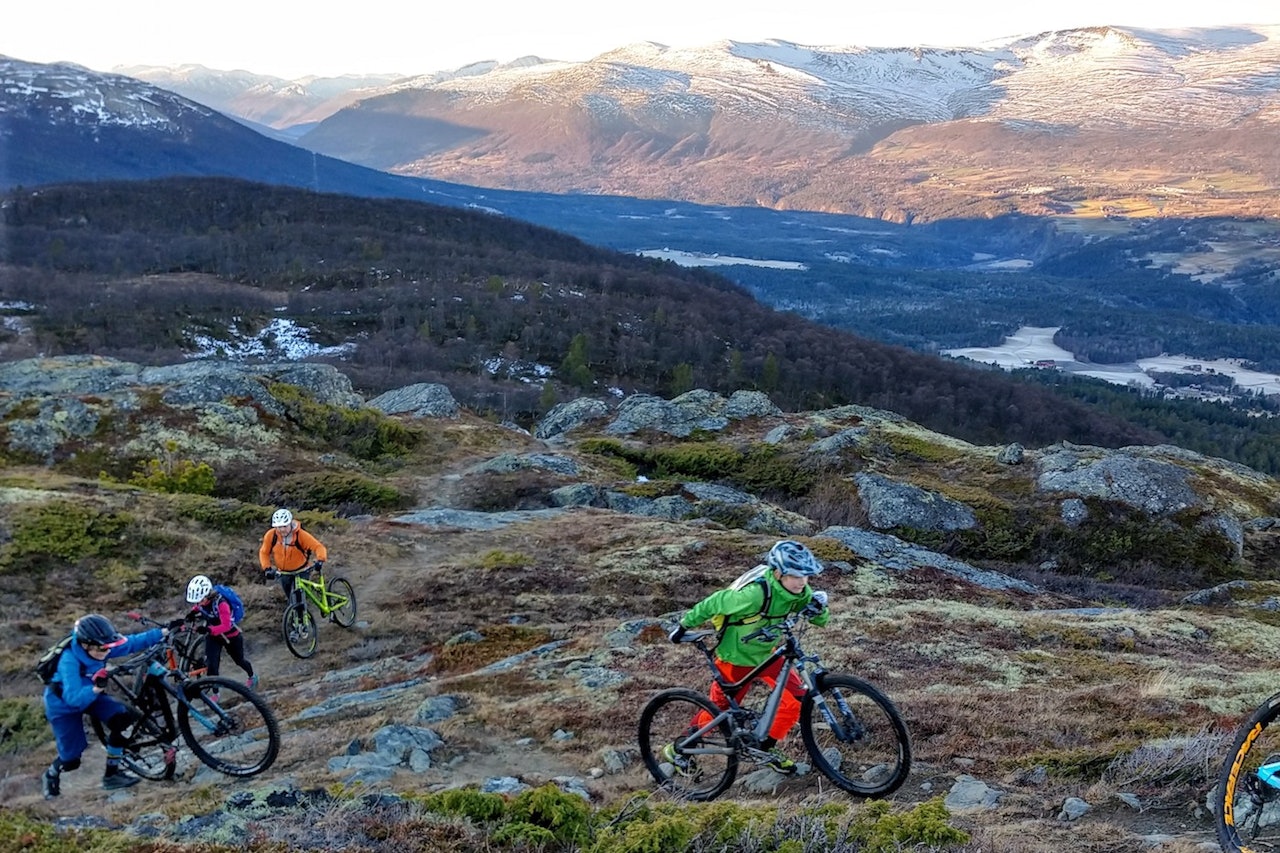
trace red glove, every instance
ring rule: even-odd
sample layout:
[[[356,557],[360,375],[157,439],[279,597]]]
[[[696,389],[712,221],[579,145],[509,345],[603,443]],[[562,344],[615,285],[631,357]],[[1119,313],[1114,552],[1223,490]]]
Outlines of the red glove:
[[[109,679],[109,672],[105,667],[95,672],[92,678],[92,683],[95,688],[105,688]]]

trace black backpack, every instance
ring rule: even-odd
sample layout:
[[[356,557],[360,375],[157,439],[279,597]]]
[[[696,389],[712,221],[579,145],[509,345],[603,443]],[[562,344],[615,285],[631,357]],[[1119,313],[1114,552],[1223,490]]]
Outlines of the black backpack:
[[[70,646],[74,639],[74,635],[69,635],[47,649],[38,660],[34,668],[35,673],[43,684],[51,683],[56,673],[62,655]]]

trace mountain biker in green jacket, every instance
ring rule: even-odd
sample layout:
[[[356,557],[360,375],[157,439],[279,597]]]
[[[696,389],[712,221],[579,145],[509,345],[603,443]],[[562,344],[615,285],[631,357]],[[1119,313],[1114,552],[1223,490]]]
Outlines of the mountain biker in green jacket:
[[[686,612],[670,635],[672,642],[681,642],[686,631],[708,621],[716,622],[723,634],[715,651],[716,667],[727,681],[738,681],[769,657],[776,645],[775,640],[761,637],[746,641],[747,636],[762,628],[776,625],[813,604],[811,622],[819,627],[827,624],[830,616],[825,592],[811,590],[807,580],[823,571],[822,564],[805,545],[793,540],[781,540],[772,547],[758,577],[754,582],[738,583],[709,595]],[[788,774],[796,772],[795,762],[786,757],[777,747],[799,719],[803,687],[798,675],[791,672],[769,735],[761,745],[774,756],[768,765],[778,772]],[[688,757],[677,755],[672,744],[663,749],[663,758],[679,770],[687,772]],[[729,708],[729,700],[718,683],[713,681],[708,695],[719,708]],[[772,688],[783,663],[781,658],[757,677]],[[734,698],[737,702],[751,687],[750,682]],[[710,719],[694,721],[701,726]]]

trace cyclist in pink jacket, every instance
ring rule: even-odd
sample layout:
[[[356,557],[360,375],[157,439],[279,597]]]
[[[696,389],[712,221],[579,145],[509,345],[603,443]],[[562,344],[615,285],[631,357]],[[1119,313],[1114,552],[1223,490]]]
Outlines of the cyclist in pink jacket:
[[[203,619],[204,623],[196,627],[196,632],[205,634],[205,653],[208,676],[219,676],[221,653],[224,645],[232,659],[247,675],[246,683],[252,690],[258,686],[258,678],[245,653],[243,633],[233,619],[231,606],[225,597],[216,590],[210,578],[204,575],[195,575],[188,583],[185,600],[193,605],[190,616]]]

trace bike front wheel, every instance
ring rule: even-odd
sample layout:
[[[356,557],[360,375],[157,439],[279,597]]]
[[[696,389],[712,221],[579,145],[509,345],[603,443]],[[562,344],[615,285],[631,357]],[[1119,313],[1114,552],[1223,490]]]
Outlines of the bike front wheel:
[[[181,688],[187,702],[179,705],[177,713],[178,728],[194,754],[210,768],[230,776],[247,777],[263,772],[270,767],[278,755],[280,743],[279,727],[274,715],[264,701],[253,691],[238,682],[218,676],[187,681]]]
[[[297,657],[305,659],[313,655],[316,649],[318,641],[317,623],[305,603],[293,603],[286,608],[282,622],[282,631],[285,643],[291,653]]]
[[[1223,850],[1229,853],[1251,853],[1274,850],[1280,845],[1280,693],[1265,701],[1237,732],[1219,775],[1218,785],[1214,792],[1214,813],[1218,839]]]
[[[343,577],[334,577],[327,582],[327,603],[333,608],[330,612],[335,623],[341,627],[348,628],[354,624],[356,618],[357,606],[355,594],[351,584]]]
[[[801,706],[800,728],[805,746],[816,767],[842,789],[855,795],[871,798],[886,796],[899,788],[906,780],[911,767],[911,751],[908,733],[902,717],[891,701],[872,685],[851,676],[825,674],[819,677],[815,690],[805,698]]]
[[[724,720],[697,737],[692,736],[722,712],[708,698],[692,690],[676,688],[658,693],[643,709],[639,724],[639,745],[645,766],[660,786],[678,798],[697,801],[712,800],[729,788],[737,775],[738,757],[728,720]]]

